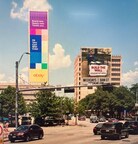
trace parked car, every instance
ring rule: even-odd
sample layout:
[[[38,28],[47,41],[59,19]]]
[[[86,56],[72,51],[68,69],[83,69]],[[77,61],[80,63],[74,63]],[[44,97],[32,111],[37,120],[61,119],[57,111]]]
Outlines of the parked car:
[[[78,116],[78,120],[83,121],[87,120],[86,119],[86,116]]]
[[[101,129],[103,125],[103,123],[99,123],[93,128],[93,132],[95,135],[100,134],[101,134]]]
[[[138,134],[138,121],[126,121],[124,124],[125,127],[127,127],[130,134]]]
[[[99,122],[99,118],[96,116],[92,115],[91,117],[90,115],[90,122],[93,123],[98,123]]]
[[[110,138],[115,138],[120,140],[122,137],[123,135],[126,139],[127,138],[129,137],[129,133],[127,128],[124,126],[122,122],[108,122],[104,123],[101,129],[101,139]]]
[[[30,116],[22,116],[21,123],[21,125],[30,125],[31,124],[31,120],[32,120]]]
[[[42,139],[44,135],[44,131],[43,130],[39,125],[34,124],[32,125],[22,125],[18,127],[18,128],[11,132],[10,131],[8,138],[9,136],[9,141],[14,142],[16,140],[22,140],[26,141],[26,142],[31,140],[35,138]]]
[[[60,125],[64,125],[65,123],[65,119],[62,117],[46,116],[48,117],[45,117],[45,126],[49,126]]]
[[[106,118],[104,116],[100,116],[102,117],[99,117],[99,122],[106,122]]]
[[[118,122],[118,119],[114,118],[110,118],[109,117],[108,122]]]

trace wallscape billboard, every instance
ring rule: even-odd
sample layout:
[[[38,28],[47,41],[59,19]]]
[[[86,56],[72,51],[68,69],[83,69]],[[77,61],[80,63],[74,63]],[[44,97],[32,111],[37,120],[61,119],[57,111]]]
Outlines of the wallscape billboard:
[[[111,48],[81,48],[82,65],[82,83],[87,85],[96,84],[101,84],[108,83],[110,79],[110,71],[111,65],[110,67],[111,62],[111,58],[112,50]]]
[[[44,82],[48,83],[48,12],[46,11],[30,11],[29,14],[29,43],[30,59],[29,76],[29,81],[31,82],[35,82],[40,83]]]

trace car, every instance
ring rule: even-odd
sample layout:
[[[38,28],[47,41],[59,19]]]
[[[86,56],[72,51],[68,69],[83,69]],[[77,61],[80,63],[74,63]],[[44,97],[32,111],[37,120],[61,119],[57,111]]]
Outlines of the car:
[[[103,123],[98,123],[93,129],[93,131],[94,135],[101,134],[101,129],[103,125]]]
[[[43,130],[39,125],[35,124],[31,125],[22,125],[18,127],[18,128],[13,131],[9,133],[8,137],[10,142],[14,142],[16,140],[22,140],[26,141],[26,142],[31,140],[35,138],[42,139],[44,135],[44,131]]]
[[[21,125],[30,125],[31,123],[31,119],[32,121],[31,117],[27,116],[22,116],[22,118],[21,122],[22,120]]]
[[[108,122],[118,122],[118,119],[114,118],[110,118],[109,117]]]
[[[78,120],[83,121],[87,120],[86,119],[86,116],[78,116]]]
[[[99,118],[96,116],[92,115],[91,117],[90,115],[90,122],[93,123],[98,123],[99,122]]]
[[[51,126],[60,125],[64,125],[65,123],[65,119],[62,117],[46,116],[48,117],[45,117],[45,126]]]
[[[106,122],[106,118],[104,116],[100,116],[102,117],[99,117],[99,122]]]
[[[105,123],[104,123],[101,129],[101,139],[110,138],[115,138],[120,140],[123,136],[126,138],[130,137],[129,136],[129,133],[127,128],[126,128],[122,122],[107,122]]]
[[[124,124],[125,127],[127,127],[130,134],[138,134],[138,121],[126,121]]]

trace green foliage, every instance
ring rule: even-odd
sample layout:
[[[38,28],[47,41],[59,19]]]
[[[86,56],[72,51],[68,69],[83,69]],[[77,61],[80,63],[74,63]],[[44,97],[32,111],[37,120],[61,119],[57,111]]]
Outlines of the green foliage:
[[[129,90],[127,87],[121,86],[117,88],[116,87],[113,91],[113,93],[116,97],[116,102],[115,106],[116,110],[121,111],[122,110],[123,112],[124,109],[129,111],[130,110],[134,107],[134,102],[133,95]]]
[[[99,87],[96,91],[95,93],[87,95],[86,97],[79,102],[79,105],[80,109],[90,110],[98,112],[100,111],[100,112],[104,113],[108,112],[112,114],[113,115],[116,110],[119,113],[123,112],[124,110],[131,111],[134,106],[134,100],[133,93],[126,87],[121,86],[117,88],[114,88],[112,92],[105,91],[101,88]]]
[[[134,84],[133,84],[131,88],[130,87],[130,91],[135,95],[133,96],[136,96],[136,92],[138,92],[138,83]]]
[[[9,113],[10,114],[14,115],[15,113],[15,103],[16,89],[14,87],[8,86],[7,88],[2,91],[0,95],[0,99],[2,103],[3,112],[3,116],[8,117]],[[19,116],[21,113],[21,115],[27,112],[26,105],[26,104],[23,97],[21,93],[19,93],[18,96],[18,110]]]
[[[61,97],[55,96],[55,94],[50,91],[42,90],[37,93],[36,92],[35,99],[36,97],[36,102],[31,103],[28,108],[30,113],[35,117],[39,117],[44,116],[42,117],[49,116],[60,116],[67,113],[72,113],[73,111],[73,100],[66,97]]]

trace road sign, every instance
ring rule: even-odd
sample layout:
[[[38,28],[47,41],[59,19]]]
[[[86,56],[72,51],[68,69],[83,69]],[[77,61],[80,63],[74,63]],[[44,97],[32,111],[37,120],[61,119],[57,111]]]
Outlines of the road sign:
[[[0,144],[3,144],[3,125],[4,124],[0,123]]]

